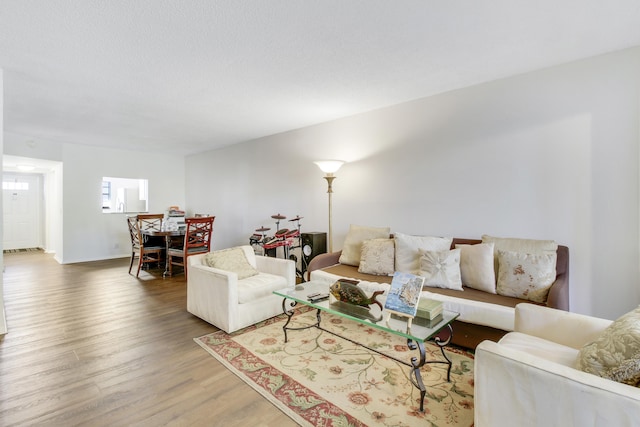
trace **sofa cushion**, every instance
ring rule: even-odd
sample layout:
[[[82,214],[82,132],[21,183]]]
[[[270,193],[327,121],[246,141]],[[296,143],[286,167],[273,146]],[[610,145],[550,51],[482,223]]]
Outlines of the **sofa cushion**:
[[[468,287],[484,291],[489,293],[496,294],[496,278],[494,266],[494,242],[489,243],[482,243],[473,245],[463,244],[458,244],[454,247],[461,249],[460,260],[460,269],[463,284]]]
[[[622,316],[616,320],[602,332],[599,338],[580,349],[576,362],[577,369],[609,379],[634,386],[640,386],[640,306],[634,310]]]
[[[454,250],[436,251],[430,251],[420,250],[420,266],[419,275],[425,278],[424,286],[434,287],[459,290],[462,291],[462,284],[460,268],[460,249],[452,249]]]
[[[433,237],[425,236],[414,236],[401,233],[394,233],[395,245],[395,270],[413,274],[419,274],[420,266],[420,257],[419,250],[422,249],[426,251],[442,251],[449,250],[451,246],[452,238]]]
[[[245,253],[244,249],[240,247],[237,247],[211,252],[205,255],[203,259],[204,264],[210,267],[232,272],[236,273],[238,276],[238,280],[242,280],[257,275],[258,271],[250,264]]]
[[[547,300],[548,292],[556,277],[556,253],[550,254],[530,254],[498,250],[499,269],[497,287],[497,294],[515,297],[541,303]]]
[[[390,233],[390,227],[370,227],[351,224],[345,240],[339,262],[342,264],[357,266],[360,264],[362,244],[364,241],[377,238],[388,238]]]
[[[555,241],[551,240],[521,239],[523,238],[506,238],[483,235],[482,238],[482,243],[494,243],[494,266],[496,274],[496,278],[499,274],[498,251],[509,251],[533,254],[552,254],[557,252],[558,245]]]
[[[393,239],[386,238],[384,239],[372,239],[364,241],[362,245],[361,257],[358,272],[363,273],[377,275],[392,275],[394,271],[395,245]]]
[[[443,301],[443,308],[460,313],[459,321],[471,323],[508,331],[514,330],[514,307],[525,300],[488,293],[470,288],[465,288],[464,292],[449,289],[425,287],[420,297]],[[338,264],[333,266],[311,272],[311,280],[324,282],[330,285],[340,278],[350,278],[359,280],[359,285],[368,295],[377,290],[388,291],[392,276],[375,276],[358,273],[355,267]]]
[[[255,300],[269,296],[274,296],[273,291],[279,290],[287,287],[286,279],[282,276],[261,272],[258,274],[250,277],[238,282],[237,290],[238,294],[238,303],[241,304],[254,302]]]

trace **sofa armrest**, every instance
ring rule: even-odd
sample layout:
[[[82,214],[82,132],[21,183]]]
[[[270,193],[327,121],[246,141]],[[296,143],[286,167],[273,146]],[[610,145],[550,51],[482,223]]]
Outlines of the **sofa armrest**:
[[[256,256],[256,267],[258,271],[285,277],[288,287],[294,287],[295,285],[296,269],[294,260],[280,258],[261,256]]]
[[[553,308],[569,311],[570,307],[569,282],[569,252],[568,247],[559,245],[557,251],[557,261],[556,266],[557,274],[556,279],[549,290],[549,293],[547,299],[547,306]]]
[[[606,327],[612,324],[610,320],[550,308],[533,304],[521,303],[516,306],[515,311],[514,331],[520,332],[577,349],[596,339]]]
[[[596,376],[490,341],[482,341],[475,350],[474,385],[475,427],[524,426],[543,426],[547,425],[568,426],[596,425],[627,426],[635,425],[640,416],[640,389]]]
[[[312,271],[328,267],[339,263],[339,259],[342,251],[336,251],[338,252],[326,253],[320,254],[313,258],[309,264],[307,270],[309,275]]]

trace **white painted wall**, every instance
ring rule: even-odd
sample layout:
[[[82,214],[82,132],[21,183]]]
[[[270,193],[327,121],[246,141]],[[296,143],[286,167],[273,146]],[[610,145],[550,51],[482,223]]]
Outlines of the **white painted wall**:
[[[55,227],[47,232],[54,242],[60,242],[59,247],[54,248],[57,260],[62,263],[70,263],[130,256],[130,240],[124,214],[103,214],[101,206],[101,184],[103,176],[135,178],[145,178],[149,180],[149,212],[162,213],[171,205],[184,206],[184,160],[163,154],[98,148],[74,144],[59,144],[48,141],[35,141],[13,134],[6,134],[7,140],[4,149],[4,154],[61,161],[63,170],[54,175],[57,183],[59,203],[53,203],[54,214],[61,225],[60,230]]]
[[[7,328],[4,305],[3,294],[3,273],[0,277],[0,334],[7,334]],[[3,109],[3,102],[4,98],[3,93],[3,71],[0,67],[0,153],[3,149],[3,116],[4,118]],[[3,254],[3,226],[2,221],[0,221],[0,255]],[[0,271],[4,272],[4,258],[3,255],[0,258]],[[2,205],[3,201],[0,199],[0,212],[2,212]],[[2,174],[2,166],[0,163],[0,177]]]
[[[427,98],[188,157],[186,161],[186,202],[190,208],[215,214],[214,249],[247,243],[249,235],[261,225],[275,227],[271,214],[304,215],[303,231],[322,231],[327,229],[326,183],[313,160],[336,158],[350,161],[338,173],[334,185],[334,249],[340,249],[350,223],[375,226],[390,226],[393,232],[475,238],[485,233],[501,236],[552,239],[570,247],[571,297],[572,311],[613,318],[640,304],[639,241],[640,48],[636,48]]]

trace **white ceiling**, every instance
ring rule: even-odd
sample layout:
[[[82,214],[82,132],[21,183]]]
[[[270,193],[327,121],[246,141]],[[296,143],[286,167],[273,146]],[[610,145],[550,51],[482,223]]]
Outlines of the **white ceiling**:
[[[4,130],[26,140],[67,142],[153,150],[179,154],[192,153],[302,127],[451,90],[633,46],[640,46],[640,0],[496,0],[492,1],[372,0],[188,0],[0,0],[0,68],[4,69]]]

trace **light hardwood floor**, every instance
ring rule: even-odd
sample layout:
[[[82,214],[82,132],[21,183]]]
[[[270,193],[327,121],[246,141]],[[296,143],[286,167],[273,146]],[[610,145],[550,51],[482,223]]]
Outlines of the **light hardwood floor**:
[[[3,277],[4,295],[9,334],[0,337],[0,426],[42,425],[47,426],[122,426],[126,425],[225,426],[292,426],[296,424],[197,345],[192,338],[216,331],[215,327],[186,312],[186,283],[183,275],[163,280],[160,272],[141,272],[139,279],[127,273],[129,259],[123,259],[65,265],[59,265],[50,255],[38,252],[4,254],[5,270]]]

